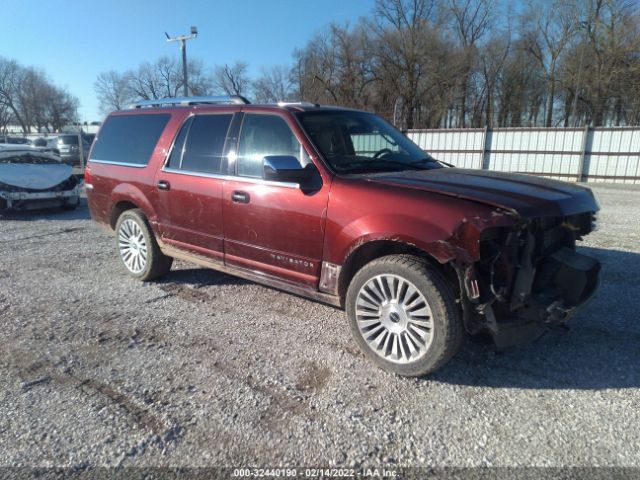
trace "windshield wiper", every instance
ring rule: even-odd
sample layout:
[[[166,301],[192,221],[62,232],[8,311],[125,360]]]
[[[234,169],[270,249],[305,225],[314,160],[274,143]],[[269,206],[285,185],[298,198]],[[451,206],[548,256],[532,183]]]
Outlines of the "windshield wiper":
[[[404,162],[396,160],[380,158],[366,163],[373,163],[382,162],[394,165],[398,165],[404,167],[412,168],[413,169],[420,170],[424,169],[418,165],[424,162],[421,160],[417,162]]]
[[[428,162],[429,163],[433,163],[443,165],[447,167],[454,167],[454,165],[429,157],[425,157],[425,158],[419,160],[411,163],[415,165],[420,163],[424,163]]]
[[[394,170],[403,170],[409,169],[416,170],[423,170],[423,167],[412,163],[404,162],[394,160],[378,159],[363,162],[359,162],[349,165],[349,167],[344,169],[344,173],[359,173]],[[398,166],[403,168],[398,169]]]

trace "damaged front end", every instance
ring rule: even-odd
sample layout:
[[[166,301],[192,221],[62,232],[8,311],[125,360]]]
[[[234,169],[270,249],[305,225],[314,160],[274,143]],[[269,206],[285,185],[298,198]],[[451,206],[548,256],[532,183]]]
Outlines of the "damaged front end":
[[[49,153],[36,151],[13,151],[0,151],[0,209],[26,210],[60,206],[72,208],[76,206],[79,200],[80,190],[80,182],[72,173],[72,168],[60,162],[59,158]]]
[[[492,227],[482,230],[479,239],[479,261],[456,266],[462,293],[461,300],[466,330],[472,334],[489,332],[499,347],[505,347],[523,341],[535,339],[551,327],[563,325],[594,293],[597,287],[600,265],[597,260],[576,251],[576,241],[591,232],[594,218],[592,211],[572,215],[521,219],[512,227]]]

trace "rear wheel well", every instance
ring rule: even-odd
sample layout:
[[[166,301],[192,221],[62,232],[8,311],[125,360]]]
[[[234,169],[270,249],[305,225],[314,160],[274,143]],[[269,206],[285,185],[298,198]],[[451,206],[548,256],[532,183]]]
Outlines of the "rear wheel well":
[[[116,224],[120,216],[124,211],[138,208],[138,206],[131,202],[127,201],[120,201],[112,209],[109,222],[112,229],[115,229]]]
[[[454,295],[459,296],[459,291],[458,278],[455,270],[450,263],[441,264],[427,252],[416,247],[402,242],[387,240],[377,240],[366,243],[351,253],[343,265],[340,275],[338,287],[338,292],[343,305],[348,288],[352,279],[359,270],[367,264],[375,259],[389,255],[406,254],[426,259],[433,268],[440,273],[443,278],[450,286]]]

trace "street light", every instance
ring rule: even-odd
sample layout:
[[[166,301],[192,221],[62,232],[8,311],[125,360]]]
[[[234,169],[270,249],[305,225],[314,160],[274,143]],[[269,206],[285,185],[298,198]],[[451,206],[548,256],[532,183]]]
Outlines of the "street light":
[[[197,27],[193,26],[190,28],[191,34],[189,35],[183,35],[175,37],[170,37],[169,34],[165,32],[165,36],[167,37],[167,42],[180,42],[180,47],[182,55],[183,73],[183,93],[186,98],[188,95],[188,84],[187,71],[186,48],[186,41],[192,39],[196,38],[198,34]]]

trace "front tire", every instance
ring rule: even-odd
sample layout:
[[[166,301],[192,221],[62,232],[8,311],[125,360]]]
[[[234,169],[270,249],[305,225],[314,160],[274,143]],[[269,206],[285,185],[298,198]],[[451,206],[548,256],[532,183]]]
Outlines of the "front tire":
[[[138,209],[131,209],[122,213],[118,219],[116,226],[116,239],[119,256],[128,273],[135,278],[144,281],[152,280],[169,272],[174,258],[165,255],[161,252],[154,235],[142,211]]]
[[[410,255],[390,255],[372,261],[356,273],[349,286],[346,298],[346,308],[353,336],[365,355],[386,371],[404,376],[422,376],[437,370],[452,358],[458,351],[464,338],[464,333],[460,312],[456,304],[452,290],[446,281],[430,265],[425,259]]]

